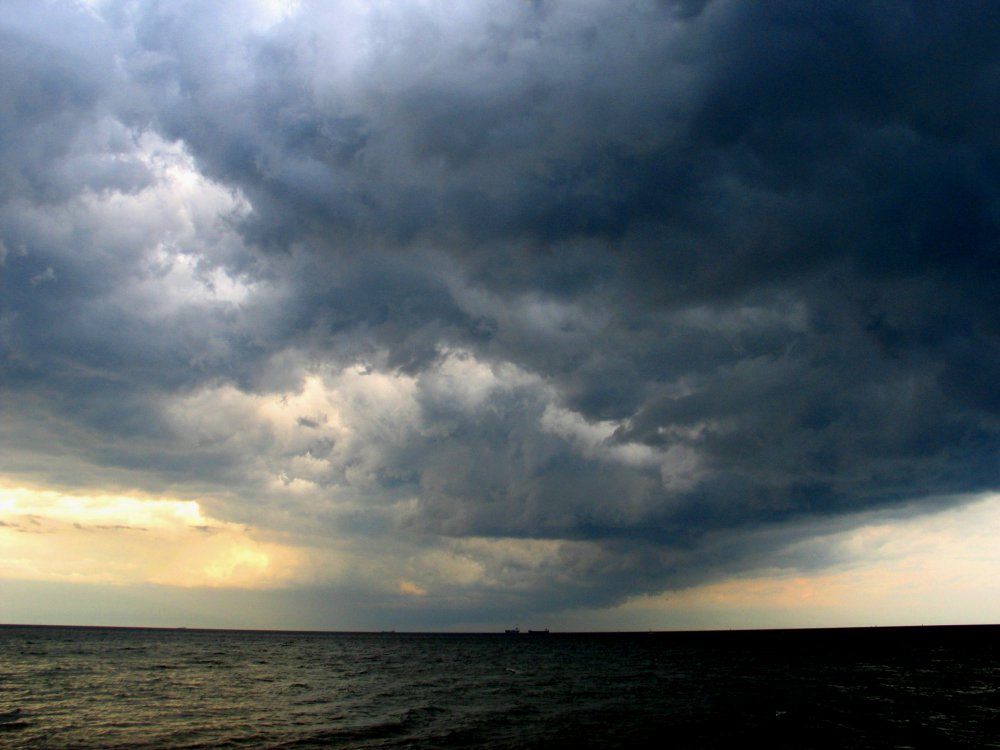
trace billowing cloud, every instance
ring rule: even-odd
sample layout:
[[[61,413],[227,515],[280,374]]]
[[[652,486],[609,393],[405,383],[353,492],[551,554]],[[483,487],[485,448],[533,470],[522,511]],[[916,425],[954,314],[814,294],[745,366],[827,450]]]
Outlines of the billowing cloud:
[[[404,607],[438,607],[458,621],[475,622],[494,606],[528,611],[606,605],[776,565],[809,568],[808,556],[788,556],[796,541],[894,507],[909,518],[996,488],[1000,477],[1000,314],[993,298],[1000,261],[1000,181],[997,133],[1000,16],[980,3],[829,3],[638,0],[631,2],[159,2],[8,3],[0,12],[0,286],[0,470],[10,482],[93,495],[135,492],[196,502],[214,519],[299,538],[303,549],[337,549],[337,585]]]

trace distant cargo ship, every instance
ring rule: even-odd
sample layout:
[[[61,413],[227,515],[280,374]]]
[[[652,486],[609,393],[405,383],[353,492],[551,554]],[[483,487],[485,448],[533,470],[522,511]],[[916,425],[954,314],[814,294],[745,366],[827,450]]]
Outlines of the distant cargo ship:
[[[531,629],[527,630],[527,635],[546,635],[550,634],[548,628],[540,630],[535,630]],[[516,635],[521,633],[521,632],[518,626],[512,627],[514,628],[505,629],[504,633],[510,635]]]

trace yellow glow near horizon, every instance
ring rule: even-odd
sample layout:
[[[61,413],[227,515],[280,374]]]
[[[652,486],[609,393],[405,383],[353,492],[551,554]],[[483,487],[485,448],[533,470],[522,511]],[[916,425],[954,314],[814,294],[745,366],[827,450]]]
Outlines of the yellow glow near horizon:
[[[212,586],[259,588],[281,585],[296,579],[302,569],[303,553],[290,546],[262,540],[251,528],[206,517],[196,501],[157,497],[149,498],[127,495],[80,495],[0,485],[0,578],[115,584],[150,583],[185,587]]]
[[[73,494],[5,485],[0,478],[0,579],[117,585],[159,584],[177,587],[228,587],[261,589],[327,582],[357,575],[376,593],[381,587],[411,600],[482,586],[515,588],[531,579],[531,570],[556,565],[567,549],[565,540],[461,539],[419,555],[368,557],[328,539],[319,548],[266,539],[261,530],[208,517],[196,500],[126,494]],[[579,622],[567,614],[562,627],[585,629],[808,627],[1000,621],[1000,581],[995,574],[999,563],[1000,495],[994,494],[940,512],[905,518],[873,513],[857,518],[855,527],[800,536],[789,559],[807,560],[818,553],[831,564],[814,570],[790,567],[753,570],[692,588],[633,599],[617,608],[581,611]],[[523,568],[525,581],[496,572]]]
[[[686,627],[750,627],[941,624],[1000,621],[1000,580],[996,575],[1000,561],[1000,495],[991,494],[965,505],[907,519],[875,518],[852,529],[819,537],[823,548],[834,551],[840,563],[811,573],[799,570],[763,570],[683,590],[633,599],[619,609],[623,613],[651,617],[657,612],[667,614]]]

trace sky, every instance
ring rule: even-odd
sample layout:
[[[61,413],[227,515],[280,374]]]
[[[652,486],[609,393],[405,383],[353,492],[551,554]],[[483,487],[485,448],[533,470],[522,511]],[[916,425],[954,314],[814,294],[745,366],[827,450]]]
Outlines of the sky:
[[[0,622],[353,630],[491,630],[512,626],[594,630],[901,625],[1000,622],[1000,89],[1000,7],[970,0],[771,0],[218,0],[6,0],[0,17]]]

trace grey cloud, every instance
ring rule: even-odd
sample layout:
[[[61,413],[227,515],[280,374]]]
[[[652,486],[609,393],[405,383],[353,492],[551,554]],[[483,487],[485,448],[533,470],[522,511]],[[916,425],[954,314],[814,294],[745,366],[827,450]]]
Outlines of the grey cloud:
[[[2,96],[0,335],[5,391],[49,396],[18,453],[40,452],[57,423],[72,427],[53,444],[158,487],[179,481],[240,488],[245,504],[218,500],[219,511],[249,521],[290,515],[363,534],[570,540],[594,548],[560,568],[566,606],[658,589],[767,556],[738,543],[742,534],[917,500],[997,488],[999,319],[995,303],[1000,207],[996,122],[999,14],[981,3],[603,2],[446,6],[398,3],[345,10],[307,4],[268,29],[254,27],[246,4],[107,3],[100,19],[63,5],[3,18],[2,66],[12,84]],[[495,368],[509,362],[536,380],[496,391],[475,407],[417,388],[415,422],[396,439],[374,436],[368,452],[344,458],[316,414],[298,414],[297,428],[316,437],[290,449],[264,430],[247,443],[225,431],[201,446],[163,415],[164,403],[225,383],[266,398],[297,391],[303,373],[359,363],[421,383],[435,375],[455,350]],[[247,285],[241,300],[186,302],[153,319],[136,313],[123,289],[167,287],[153,251],[184,223],[151,220],[137,232],[79,211],[81,196],[144,195],[164,179],[141,157],[143,133],[182,143],[201,173],[246,199],[252,209],[196,224],[185,248],[206,288],[217,271]],[[293,460],[329,462],[309,501],[273,500],[260,477],[290,470]],[[606,432],[587,443],[542,425],[557,407]],[[401,522],[391,508],[413,495],[419,509]],[[349,487],[349,508],[338,508],[332,487]]]

